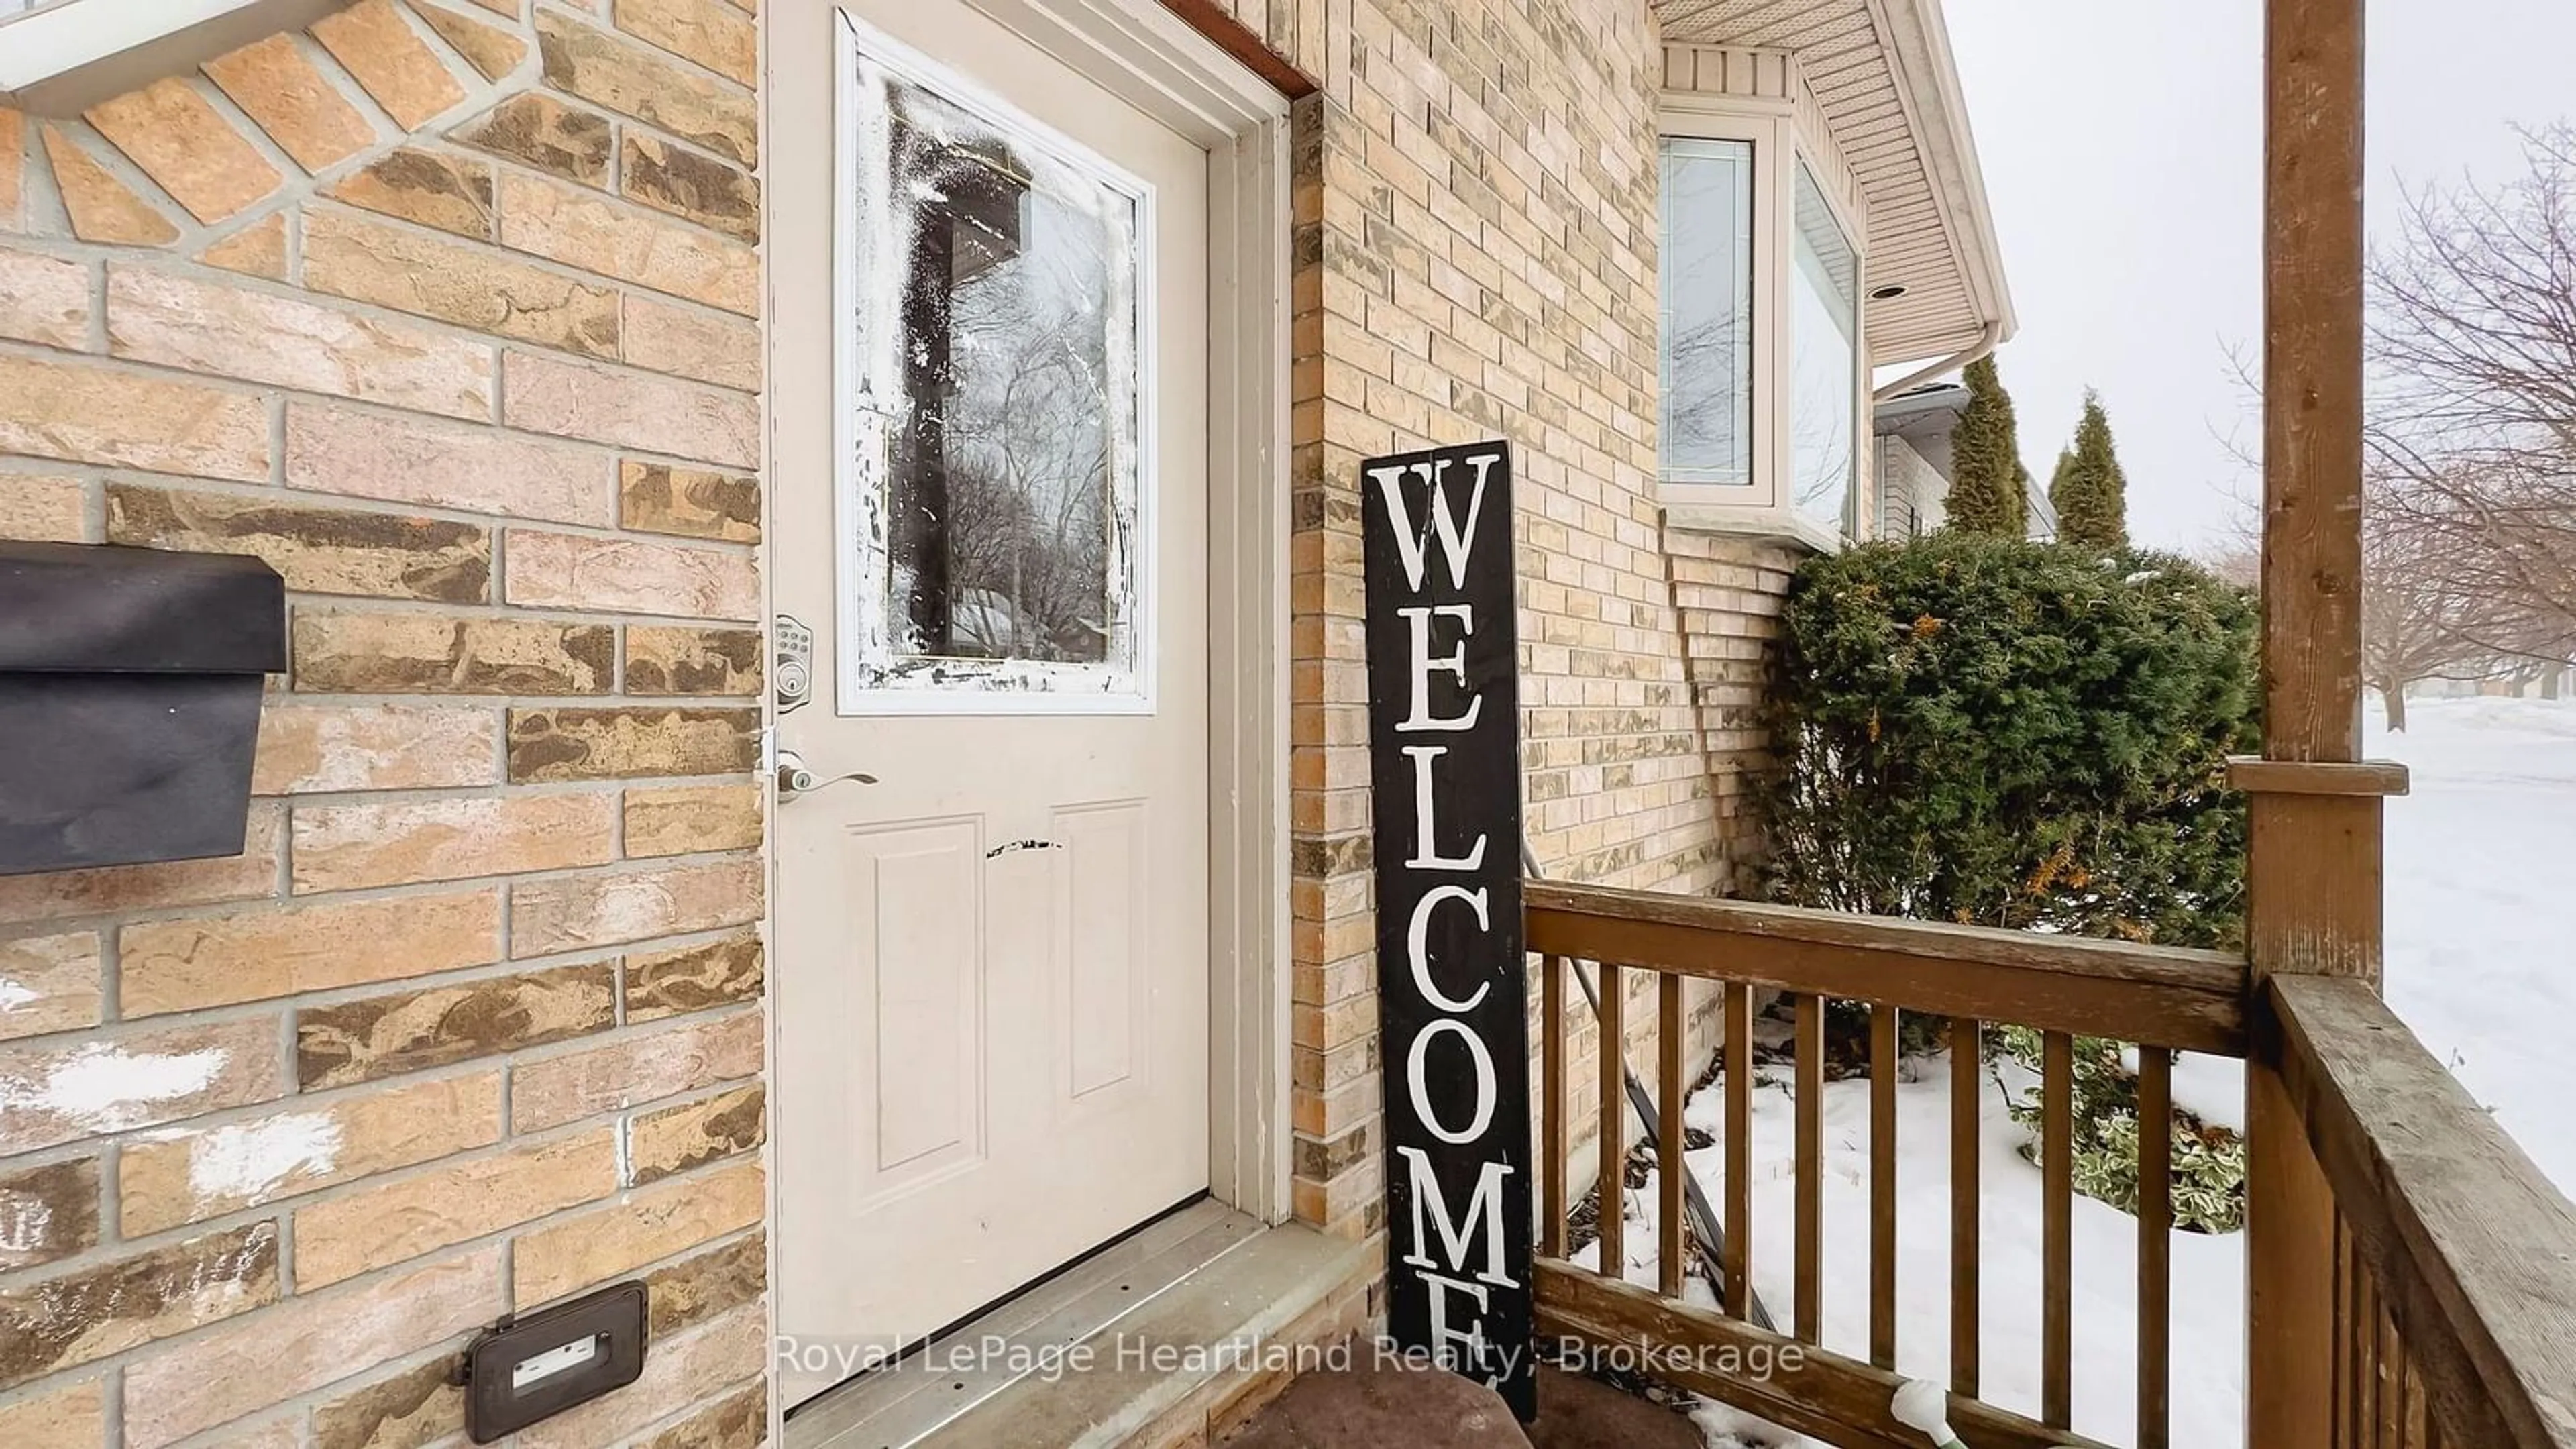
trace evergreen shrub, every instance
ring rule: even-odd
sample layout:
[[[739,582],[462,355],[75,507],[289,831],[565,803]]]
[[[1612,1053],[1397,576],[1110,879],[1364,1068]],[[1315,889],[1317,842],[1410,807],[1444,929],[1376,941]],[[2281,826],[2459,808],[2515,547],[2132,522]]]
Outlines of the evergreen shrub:
[[[2186,560],[2137,550],[2103,551],[1946,530],[1910,542],[1870,544],[1807,562],[1786,600],[1773,736],[1781,760],[1764,793],[1776,898],[1817,908],[2192,946],[2231,947],[2243,938],[2245,802],[2224,786],[2225,757],[2257,748],[2256,612],[2249,596]],[[2076,1183],[2087,1194],[2134,1212],[2139,1129],[2135,1083],[2113,1042],[2079,1039],[2075,1073]],[[2180,1113],[2173,1122],[2176,1223],[2202,1231],[2230,1231],[2243,1220],[2243,1142]],[[1999,1050],[2038,1067],[2036,1033],[2004,1031]],[[2035,1128],[2040,1107],[2037,1087],[2010,1096],[2014,1120]]]
[[[2079,1036],[2072,1048],[2072,1178],[2077,1191],[2134,1215],[2139,1207],[2139,1154],[2141,1125],[2137,1076],[2124,1064],[2118,1043]],[[2172,1223],[2183,1230],[2205,1233],[2233,1232],[2244,1226],[2246,1157],[2243,1138],[2227,1127],[2206,1123],[2177,1106],[2167,1126],[2172,1177]],[[2045,1093],[2036,1083],[2020,1094],[2004,1087],[2009,1116],[2029,1134],[2021,1150],[2028,1160],[2039,1162]],[[2044,1038],[2038,1030],[2010,1025],[2001,1030],[2000,1053],[2034,1072],[2044,1071]]]
[[[1906,543],[1872,543],[1807,562],[1786,599],[1773,735],[1780,766],[1764,790],[1775,897],[1799,906],[2194,946],[2231,946],[2242,937],[2245,802],[2224,785],[2225,757],[2256,748],[2256,619],[2251,599],[2187,560],[2141,551],[2094,552],[1946,530]]]

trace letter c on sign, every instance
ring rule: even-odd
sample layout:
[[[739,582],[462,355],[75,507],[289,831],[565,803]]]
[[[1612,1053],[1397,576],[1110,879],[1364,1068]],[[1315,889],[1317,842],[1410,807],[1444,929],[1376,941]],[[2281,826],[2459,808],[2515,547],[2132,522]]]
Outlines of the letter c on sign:
[[[1408,924],[1408,958],[1416,988],[1426,1000],[1441,1011],[1453,1013],[1470,1012],[1488,995],[1492,982],[1479,983],[1473,993],[1463,1000],[1447,997],[1432,978],[1429,967],[1427,933],[1433,909],[1444,900],[1464,900],[1473,910],[1480,930],[1490,930],[1487,888],[1479,886],[1473,889],[1444,884],[1427,891],[1414,908]]]
[[[1412,1106],[1424,1126],[1442,1142],[1455,1145],[1474,1142],[1487,1131],[1496,1103],[1496,1075],[1490,1055],[1481,1039],[1463,1023],[1450,1018],[1433,1022],[1416,1037],[1407,1056],[1406,1075]],[[1476,1074],[1475,1109],[1470,1125],[1462,1132],[1451,1133],[1438,1118],[1429,1099],[1423,1070],[1428,1048],[1435,1037],[1445,1032],[1454,1033],[1466,1043]]]

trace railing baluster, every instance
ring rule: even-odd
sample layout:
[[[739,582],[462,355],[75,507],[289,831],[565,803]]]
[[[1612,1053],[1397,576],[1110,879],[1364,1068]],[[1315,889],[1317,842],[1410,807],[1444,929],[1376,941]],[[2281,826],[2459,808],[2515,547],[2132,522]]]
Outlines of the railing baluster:
[[[2348,1359],[2350,1401],[2345,1413],[2347,1443],[2354,1449],[2366,1449],[2370,1441],[2370,1425],[2374,1412],[2371,1393],[2375,1370],[2373,1342],[2368,1326],[2375,1309],[2370,1269],[2361,1255],[2358,1239],[2350,1239],[2353,1257],[2349,1304],[2343,1308],[2345,1337],[2341,1351]]]
[[[2043,1132],[2043,1422],[2061,1429],[2071,1424],[2072,1315],[2071,1310],[2073,1041],[2066,1033],[2051,1032],[2043,1035]]]
[[[1542,1155],[1541,1176],[1543,1213],[1540,1237],[1541,1253],[1561,1259],[1566,1253],[1568,1148],[1568,1110],[1566,1071],[1565,972],[1570,968],[1565,958],[1553,955],[1542,958]]]
[[[1795,1337],[1810,1344],[1821,1343],[1822,1294],[1821,1275],[1823,1165],[1824,999],[1813,995],[1800,995],[1795,1001],[1796,1100],[1795,1105]]]
[[[2356,1275],[2357,1297],[2352,1329],[2355,1370],[2356,1401],[2353,1442],[2358,1446],[2369,1446],[2378,1415],[2378,1392],[2379,1370],[2375,1325],[2379,1310],[2375,1284],[2366,1270]]]
[[[2338,1214],[2334,1223],[2332,1314],[2330,1345],[2332,1382],[2330,1440],[2332,1449],[2353,1449],[2352,1416],[2357,1397],[2349,1348],[2352,1303],[2357,1290],[2353,1281],[2355,1259],[2349,1228]]]
[[[2424,1449],[2431,1439],[2429,1402],[2425,1385],[2420,1374],[2410,1362],[2405,1383],[2405,1422],[2400,1443],[2407,1449]]]
[[[1725,989],[1725,1078],[1727,1210],[1724,1226],[1726,1245],[1726,1309],[1739,1320],[1749,1316],[1752,1294],[1752,1129],[1751,1125],[1752,1057],[1752,994],[1750,986],[1730,981]]]
[[[1625,1282],[1624,1205],[1624,1165],[1625,1037],[1623,1014],[1625,992],[1620,967],[1604,961],[1599,965],[1599,1046],[1598,1050],[1599,1110],[1597,1221],[1600,1272]]]
[[[2139,1047],[2139,1152],[2137,1387],[2139,1449],[2168,1449],[2170,1409],[2170,1290],[2172,1138],[2171,1053],[2161,1047]]]
[[[2379,1449],[2402,1449],[2408,1368],[2404,1347],[2399,1340],[2387,1304],[2382,1301],[2375,1326],[2380,1374],[2376,1443]]]
[[[1658,1027],[1661,1077],[1659,1164],[1659,1288],[1666,1296],[1681,1297],[1687,1264],[1684,1188],[1689,1170],[1685,1158],[1684,1002],[1682,977],[1665,972],[1659,976],[1660,1016]]]
[[[1893,1369],[1896,1360],[1897,1288],[1897,1177],[1896,1120],[1900,1011],[1890,1003],[1871,1005],[1871,1159],[1870,1356],[1874,1366]]]
[[[1950,1031],[1952,1231],[1951,1254],[1951,1386],[1956,1393],[1973,1399],[1979,1391],[1979,1255],[1980,1231],[1979,1176],[1982,1032],[1977,1019],[1961,1017],[1952,1020]]]

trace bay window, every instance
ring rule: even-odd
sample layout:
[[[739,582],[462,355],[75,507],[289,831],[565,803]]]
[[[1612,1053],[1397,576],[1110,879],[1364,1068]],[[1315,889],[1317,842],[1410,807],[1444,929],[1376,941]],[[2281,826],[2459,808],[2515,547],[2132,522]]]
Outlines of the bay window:
[[[1857,206],[1827,188],[1834,169],[1809,163],[1809,137],[1787,101],[1735,94],[1667,93],[1659,159],[1660,231],[1658,293],[1659,495],[1675,526],[1798,540],[1818,549],[1832,549],[1861,533],[1859,497],[1871,438],[1864,420],[1867,367],[1862,331],[1863,245]]]

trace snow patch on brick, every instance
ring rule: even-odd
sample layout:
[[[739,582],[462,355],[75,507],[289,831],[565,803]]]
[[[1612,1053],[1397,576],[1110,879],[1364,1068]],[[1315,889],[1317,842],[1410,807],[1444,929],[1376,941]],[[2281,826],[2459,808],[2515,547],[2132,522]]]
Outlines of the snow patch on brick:
[[[0,1108],[51,1113],[79,1123],[91,1134],[114,1132],[143,1123],[151,1118],[151,1104],[199,1093],[214,1082],[229,1058],[224,1050],[211,1048],[180,1052],[132,1052],[110,1045],[89,1045],[55,1063],[40,1078],[0,1081]]]
[[[293,1178],[326,1176],[335,1170],[343,1141],[343,1126],[329,1113],[301,1113],[209,1131],[194,1141],[189,1156],[190,1188],[201,1202],[260,1201]]]
[[[46,1247],[50,1241],[52,1210],[46,1202],[30,1193],[0,1192],[0,1253],[31,1254]]]

